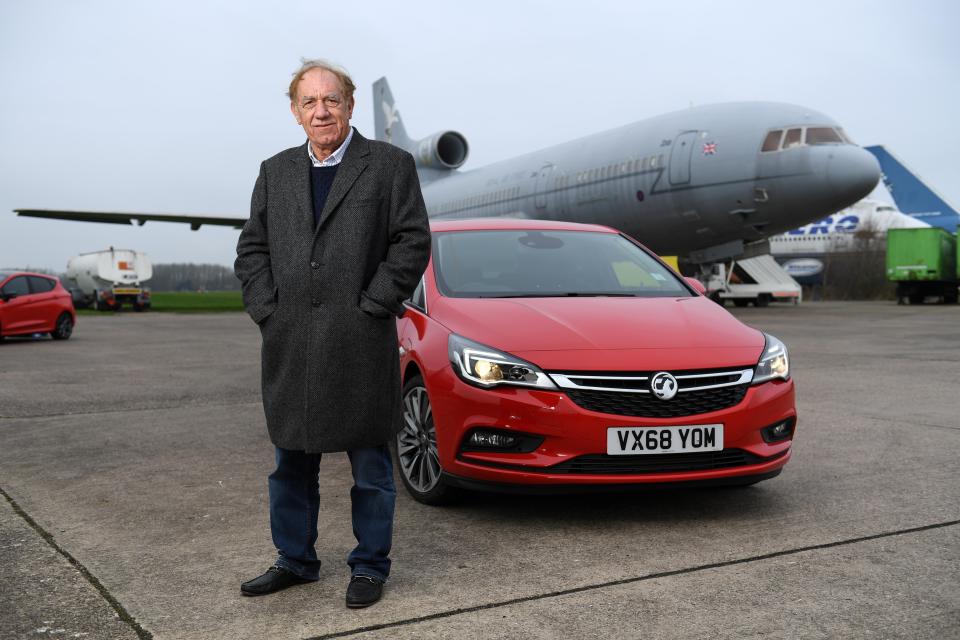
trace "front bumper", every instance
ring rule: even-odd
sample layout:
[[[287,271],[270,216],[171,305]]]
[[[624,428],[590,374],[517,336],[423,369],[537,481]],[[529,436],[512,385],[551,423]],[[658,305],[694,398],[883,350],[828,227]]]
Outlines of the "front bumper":
[[[786,419],[796,419],[793,381],[772,381],[748,388],[742,401],[727,409],[678,418],[648,418],[619,416],[591,411],[578,406],[564,392],[512,387],[483,389],[467,385],[449,368],[431,374],[427,382],[433,408],[441,465],[450,483],[462,486],[476,484],[482,486],[524,485],[532,487],[574,487],[588,485],[629,486],[713,482],[742,483],[752,477],[763,479],[777,475],[790,458],[792,438],[773,443],[765,443],[760,430]],[[606,435],[608,427],[667,427],[718,423],[724,424],[724,452],[726,465],[698,464],[687,470],[675,470],[685,465],[674,465],[670,471],[661,470],[619,473],[606,470],[601,473],[583,471],[603,464],[604,459],[621,466],[627,456],[606,456]],[[543,442],[531,453],[513,453],[461,451],[463,443],[470,431],[479,427],[491,428],[543,437]],[[569,461],[583,457],[594,465],[571,465]],[[658,454],[637,457],[643,467]],[[743,461],[730,466],[732,459]]]

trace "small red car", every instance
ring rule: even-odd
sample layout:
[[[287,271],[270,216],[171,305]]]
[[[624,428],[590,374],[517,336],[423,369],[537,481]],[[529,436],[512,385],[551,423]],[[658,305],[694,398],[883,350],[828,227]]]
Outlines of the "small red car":
[[[776,476],[789,460],[797,414],[786,346],[776,338],[745,325],[703,295],[702,284],[683,278],[632,238],[607,227],[543,221],[490,219],[434,222],[431,263],[398,322],[404,426],[396,437],[395,460],[403,482],[414,498],[427,504],[442,504],[462,488],[538,491],[604,487],[755,483]]]
[[[54,339],[63,340],[70,338],[76,322],[76,316],[71,295],[62,285],[58,278],[38,273],[0,271],[0,340],[7,336],[28,335],[39,333],[49,333]]]

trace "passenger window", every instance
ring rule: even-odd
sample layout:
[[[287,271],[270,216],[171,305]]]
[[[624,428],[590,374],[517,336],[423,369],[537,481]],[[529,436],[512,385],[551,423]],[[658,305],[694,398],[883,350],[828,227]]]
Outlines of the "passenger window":
[[[33,293],[42,293],[52,291],[56,284],[53,280],[46,278],[34,276],[29,276],[28,278],[31,289]]]
[[[30,293],[27,279],[24,275],[14,278],[8,282],[3,286],[2,293],[6,294],[19,295],[17,296],[27,295]]]
[[[413,306],[421,310],[425,309],[424,279],[422,277],[416,288],[407,302]]]
[[[786,133],[783,144],[783,148],[786,149],[793,147],[800,146],[802,143],[802,131],[799,127],[794,129],[789,129]]]
[[[838,144],[842,143],[843,141],[837,132],[833,128],[825,127],[811,127],[806,129],[806,144],[811,145]]]
[[[764,141],[761,152],[766,152],[775,151],[779,149],[782,136],[784,130],[777,129],[769,132]]]

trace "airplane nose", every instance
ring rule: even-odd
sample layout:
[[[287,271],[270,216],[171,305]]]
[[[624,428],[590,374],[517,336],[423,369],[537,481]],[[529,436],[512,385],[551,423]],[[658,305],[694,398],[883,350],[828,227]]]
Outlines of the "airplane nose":
[[[836,197],[853,203],[869,195],[877,185],[881,175],[880,167],[876,158],[870,153],[859,147],[851,146],[836,147],[828,163],[827,179]]]

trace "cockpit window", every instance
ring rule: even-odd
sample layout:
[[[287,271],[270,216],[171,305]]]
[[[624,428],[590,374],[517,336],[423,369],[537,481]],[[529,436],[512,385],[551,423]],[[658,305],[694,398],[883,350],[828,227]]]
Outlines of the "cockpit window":
[[[786,134],[783,144],[783,150],[802,145],[802,129],[798,128],[793,129],[789,129]]]
[[[838,127],[821,126],[817,127],[802,127],[790,128],[784,133],[784,129],[773,129],[768,132],[762,145],[761,152],[771,152],[809,145],[813,146],[833,144],[854,144],[842,129]]]
[[[839,134],[833,128],[825,127],[810,127],[806,129],[806,144],[811,145],[838,144],[844,143]]]
[[[766,152],[775,151],[779,149],[781,137],[784,130],[778,129],[777,130],[773,130],[768,133],[764,141],[761,152]]]

